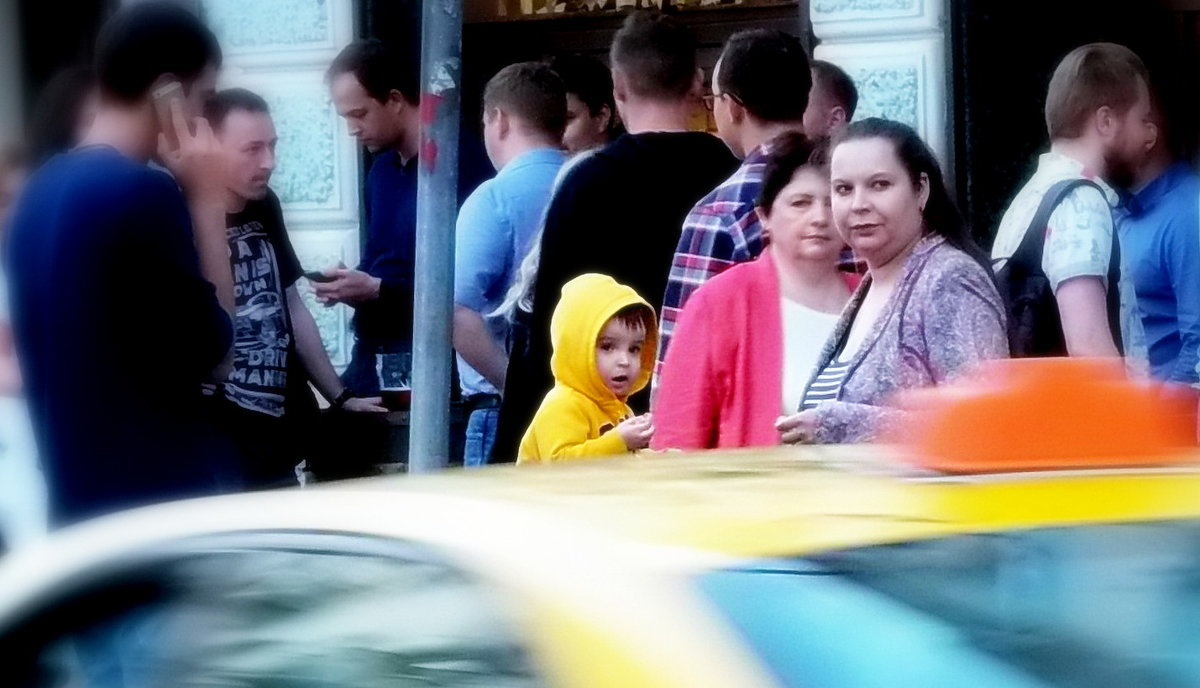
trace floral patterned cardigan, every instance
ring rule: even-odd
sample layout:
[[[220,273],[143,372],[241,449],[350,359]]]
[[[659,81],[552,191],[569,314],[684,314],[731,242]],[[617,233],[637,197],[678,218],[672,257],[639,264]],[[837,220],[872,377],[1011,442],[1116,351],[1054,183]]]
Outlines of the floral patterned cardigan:
[[[820,403],[814,410],[816,417],[816,443],[856,443],[876,440],[892,426],[903,421],[907,413],[884,406],[894,394],[908,389],[941,385],[975,362],[1008,357],[1005,308],[989,273],[970,256],[946,243],[941,237],[928,236],[920,240],[905,263],[899,284],[865,340],[849,363],[838,400]],[[813,379],[837,357],[871,283],[869,275],[853,295],[818,359]]]

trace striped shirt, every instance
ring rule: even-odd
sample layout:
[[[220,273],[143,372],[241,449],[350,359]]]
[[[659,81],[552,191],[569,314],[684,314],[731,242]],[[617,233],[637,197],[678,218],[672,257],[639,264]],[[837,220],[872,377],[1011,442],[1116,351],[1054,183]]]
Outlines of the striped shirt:
[[[839,397],[849,366],[849,361],[836,360],[825,367],[811,383],[805,392],[801,410],[811,410],[823,402],[836,401]]]

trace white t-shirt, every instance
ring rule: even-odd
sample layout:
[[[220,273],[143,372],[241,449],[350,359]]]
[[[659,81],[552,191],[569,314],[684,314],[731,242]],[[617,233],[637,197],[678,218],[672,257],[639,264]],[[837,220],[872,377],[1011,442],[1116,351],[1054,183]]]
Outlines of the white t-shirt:
[[[802,402],[805,389],[812,376],[820,353],[838,321],[840,315],[820,312],[786,298],[781,298],[784,339],[783,396],[782,402],[784,414],[797,413]]]

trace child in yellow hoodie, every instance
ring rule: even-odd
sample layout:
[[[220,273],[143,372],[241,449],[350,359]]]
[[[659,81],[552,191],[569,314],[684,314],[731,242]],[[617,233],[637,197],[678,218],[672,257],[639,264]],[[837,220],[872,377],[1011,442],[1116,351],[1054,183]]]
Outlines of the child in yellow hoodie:
[[[634,416],[626,401],[629,396],[645,388],[651,378],[658,337],[656,312],[637,292],[605,275],[585,274],[567,283],[550,322],[553,351],[551,367],[556,383],[540,406],[519,447],[517,464],[625,454],[648,447],[654,431],[650,415]]]

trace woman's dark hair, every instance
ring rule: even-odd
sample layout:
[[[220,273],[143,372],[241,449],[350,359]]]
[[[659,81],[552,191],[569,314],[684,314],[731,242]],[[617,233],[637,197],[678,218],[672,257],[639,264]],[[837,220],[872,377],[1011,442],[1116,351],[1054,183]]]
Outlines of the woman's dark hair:
[[[942,237],[947,243],[971,256],[991,273],[990,259],[969,234],[962,216],[947,191],[939,163],[930,148],[910,126],[899,122],[872,117],[853,122],[833,141],[833,149],[845,142],[878,138],[890,141],[901,164],[905,169],[914,187],[918,187],[922,173],[928,178],[929,196],[923,212],[925,231]]]
[[[763,183],[757,203],[764,213],[768,213],[780,193],[791,181],[799,169],[805,167],[812,167],[824,170],[828,165],[829,140],[824,138],[810,138],[798,133],[787,133],[774,140],[764,174]]]
[[[591,116],[596,116],[605,105],[609,110],[609,139],[616,139],[623,131],[618,115],[613,93],[613,83],[610,70],[604,63],[593,57],[577,54],[567,54],[551,57],[546,63],[559,75],[568,94],[575,94],[588,109]]]

